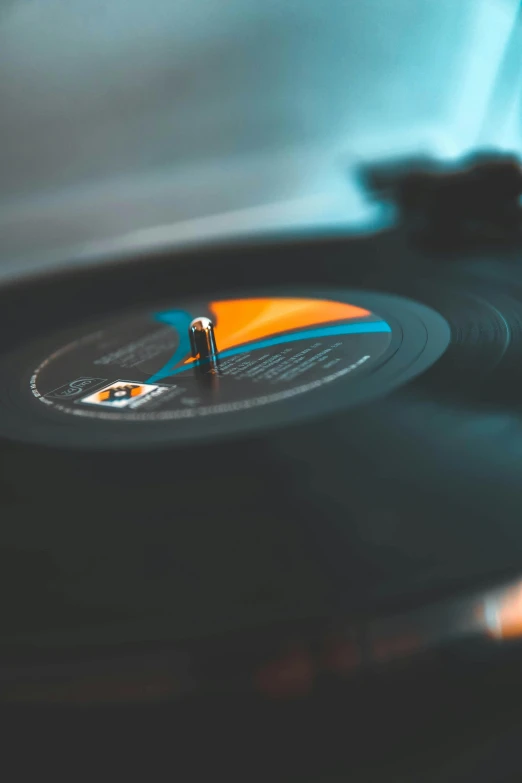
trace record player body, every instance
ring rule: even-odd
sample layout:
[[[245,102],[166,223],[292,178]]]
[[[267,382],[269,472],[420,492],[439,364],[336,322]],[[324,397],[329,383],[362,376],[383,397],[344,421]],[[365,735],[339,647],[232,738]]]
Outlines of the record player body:
[[[169,706],[169,716],[189,744],[202,733],[201,706],[208,720],[226,697],[230,717],[222,731],[244,737],[244,756],[260,754],[260,746],[244,727],[256,721],[264,743],[275,749],[282,735],[281,770],[324,770],[324,753],[347,768],[346,745],[337,721],[316,722],[324,710],[348,712],[354,728],[348,767],[368,769],[376,741],[389,767],[409,757],[413,737],[423,766],[435,767],[431,734],[454,737],[466,721],[468,748],[516,711],[522,548],[520,467],[522,274],[519,266],[517,228],[488,245],[466,230],[434,246],[423,236],[419,245],[405,227],[369,236],[237,244],[151,255],[94,269],[42,276],[0,290],[0,454],[2,477],[0,699],[7,704]],[[146,735],[162,725],[145,710]],[[302,736],[314,738],[309,752],[302,749]]]

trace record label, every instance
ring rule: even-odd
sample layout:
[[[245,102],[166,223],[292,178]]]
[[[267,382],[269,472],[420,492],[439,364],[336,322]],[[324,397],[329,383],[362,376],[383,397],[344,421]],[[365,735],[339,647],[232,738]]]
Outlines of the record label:
[[[325,299],[286,297],[260,297],[187,302],[182,306],[141,313],[110,322],[60,348],[42,363],[31,378],[31,391],[40,402],[64,414],[103,420],[132,421],[159,421],[211,416],[263,406],[313,391],[323,386],[373,369],[390,347],[393,329],[385,319],[366,308],[349,303]],[[213,325],[217,351],[204,358],[191,355],[190,324],[198,317],[209,319]]]
[[[243,295],[167,299],[139,309],[118,310],[98,320],[47,335],[0,359],[0,395],[4,402],[0,416],[0,432],[28,442],[98,449],[138,448],[240,435],[244,433],[296,424],[309,418],[335,415],[383,396],[425,371],[445,352],[451,338],[448,324],[437,312],[411,300],[385,293],[338,289],[312,291],[306,287],[249,290]],[[211,340],[204,352],[202,338]],[[197,330],[205,323],[209,333]]]

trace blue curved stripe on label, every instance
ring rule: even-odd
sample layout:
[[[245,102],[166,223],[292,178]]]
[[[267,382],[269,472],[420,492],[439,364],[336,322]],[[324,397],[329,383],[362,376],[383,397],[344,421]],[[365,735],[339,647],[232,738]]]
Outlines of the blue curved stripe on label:
[[[189,327],[193,317],[187,312],[180,310],[171,310],[163,312],[154,315],[154,320],[164,323],[172,327],[178,332],[179,338],[179,344],[174,354],[162,368],[148,379],[148,383],[154,383],[173,374],[173,370],[177,364],[185,359],[191,352],[189,332]]]
[[[391,332],[391,328],[384,320],[371,322],[351,323],[296,332],[289,334],[278,335],[268,339],[249,343],[220,352],[218,358],[223,359],[245,353],[297,341],[350,334],[382,333]],[[190,343],[187,335],[188,350],[179,360],[180,348],[176,351],[175,356],[157,373],[149,379],[149,382],[155,382],[164,378],[179,374],[191,368],[192,364],[187,365],[174,369],[175,365],[190,353]],[[166,318],[172,314],[166,313],[163,319],[165,323],[173,323]]]

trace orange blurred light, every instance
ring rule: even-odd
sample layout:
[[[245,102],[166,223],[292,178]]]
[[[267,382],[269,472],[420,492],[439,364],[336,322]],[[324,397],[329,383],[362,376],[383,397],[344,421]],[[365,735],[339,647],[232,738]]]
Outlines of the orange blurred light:
[[[499,598],[495,601],[495,622],[490,628],[490,632],[494,637],[502,639],[512,639],[522,636],[522,584],[518,584],[514,587],[509,589]]]

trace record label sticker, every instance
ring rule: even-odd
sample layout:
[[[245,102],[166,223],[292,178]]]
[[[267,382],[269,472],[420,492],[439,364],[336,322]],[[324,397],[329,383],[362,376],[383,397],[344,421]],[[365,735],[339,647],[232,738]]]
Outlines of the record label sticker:
[[[342,379],[356,378],[375,369],[389,349],[392,339],[392,328],[386,320],[365,307],[331,299],[281,296],[190,301],[179,307],[164,307],[107,321],[90,332],[59,348],[36,369],[30,381],[32,394],[40,402],[62,413],[78,417],[125,421],[159,421],[194,418],[257,408],[310,393]],[[207,355],[195,353],[191,338],[191,325],[195,319],[208,319],[214,334],[215,350]],[[77,379],[88,379],[84,393]],[[99,386],[91,391],[89,382]],[[72,389],[70,394],[56,391]]]
[[[134,408],[138,402],[142,403],[146,397],[150,397],[153,392],[161,392],[162,388],[156,385],[123,381],[118,381],[105,387],[94,393],[80,399],[80,401],[85,404],[97,405],[112,408]],[[166,386],[162,389],[166,391]]]

